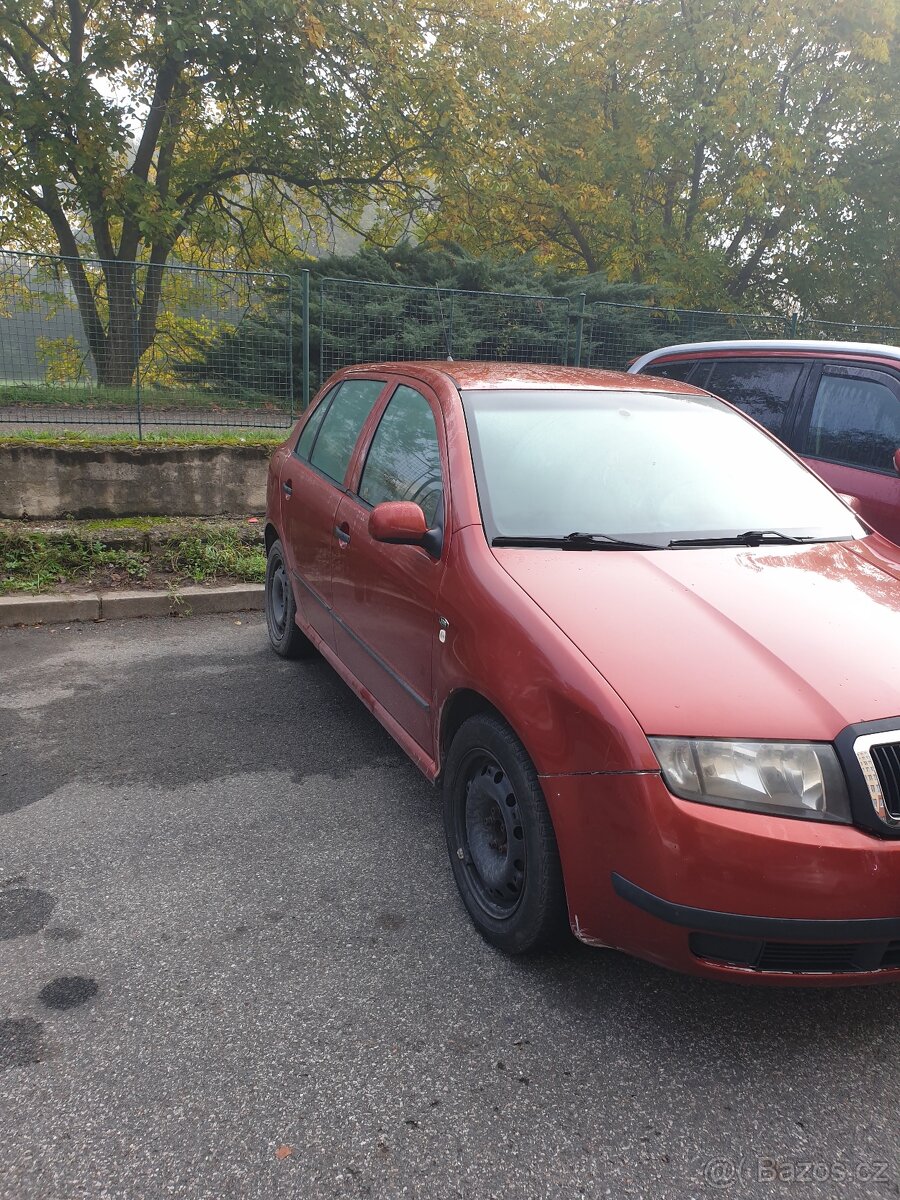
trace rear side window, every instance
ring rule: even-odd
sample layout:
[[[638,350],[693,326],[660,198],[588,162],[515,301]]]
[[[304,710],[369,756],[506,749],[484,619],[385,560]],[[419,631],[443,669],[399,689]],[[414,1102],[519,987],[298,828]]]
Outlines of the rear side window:
[[[895,473],[893,457],[900,444],[900,399],[890,386],[872,379],[824,374],[820,380],[802,453],[847,465]]]
[[[311,464],[338,483],[343,481],[357,439],[364,423],[384,387],[384,381],[368,380],[345,380],[340,386],[323,418],[310,455]]]
[[[686,381],[695,366],[697,359],[666,362],[652,362],[640,373],[682,381]]]
[[[371,444],[359,488],[360,497],[373,506],[384,501],[403,500],[415,502],[422,507],[428,526],[434,526],[442,496],[442,479],[439,446],[434,415],[426,399],[417,390],[400,384],[389,402]]]
[[[794,389],[803,368],[803,364],[765,360],[726,360],[716,362],[709,378],[705,384],[706,389],[734,404],[774,434],[781,433]]]

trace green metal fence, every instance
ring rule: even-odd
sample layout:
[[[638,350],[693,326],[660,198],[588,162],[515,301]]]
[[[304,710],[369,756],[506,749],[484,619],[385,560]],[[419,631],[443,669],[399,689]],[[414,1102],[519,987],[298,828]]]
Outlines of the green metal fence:
[[[273,272],[217,271],[177,264],[119,263],[0,251],[0,423],[80,428],[111,425],[141,432],[148,427],[287,428],[319,385],[339,368],[357,362],[446,358],[570,364],[623,370],[636,355],[679,342],[762,337],[828,339],[898,343],[900,328],[834,323],[797,315],[748,314],[585,302],[586,298],[454,290],[322,276],[312,290],[310,270],[295,276]]]
[[[666,308],[658,306],[642,306],[596,303],[585,307],[577,357],[578,365],[622,370],[636,357],[654,349],[684,342],[761,339],[841,340],[895,344],[900,340],[900,329],[884,326],[827,322],[794,314],[784,316]]]
[[[147,426],[287,427],[295,417],[293,353],[293,279],[271,272],[219,271],[190,266],[125,263],[0,251],[0,422],[78,427],[121,426],[141,432]]]
[[[360,361],[472,359],[494,361],[566,363],[571,325],[569,299],[560,297],[472,291],[398,285],[325,277],[320,280],[319,321],[320,381],[341,367]]]
[[[729,339],[774,338],[796,337],[794,318],[674,309],[660,307],[595,303],[585,308],[579,365],[623,370],[632,359],[653,349],[676,343]]]

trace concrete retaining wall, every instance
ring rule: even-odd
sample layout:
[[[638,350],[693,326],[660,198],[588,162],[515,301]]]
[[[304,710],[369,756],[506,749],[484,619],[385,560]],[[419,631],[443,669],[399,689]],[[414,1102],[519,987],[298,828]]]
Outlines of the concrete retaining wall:
[[[176,515],[199,516],[234,515],[265,510],[266,471],[270,450],[262,446],[217,446],[114,448],[55,448],[50,446],[0,446],[0,517],[46,519],[63,517],[94,518],[140,515]]]

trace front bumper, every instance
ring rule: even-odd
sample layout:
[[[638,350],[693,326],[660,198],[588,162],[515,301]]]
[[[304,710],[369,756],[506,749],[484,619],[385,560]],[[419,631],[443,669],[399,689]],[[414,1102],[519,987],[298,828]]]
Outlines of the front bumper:
[[[762,983],[827,985],[900,980],[900,841],[883,839],[854,827],[765,816],[684,801],[672,795],[656,772],[543,777],[542,782],[559,844],[573,930],[585,942],[612,946],[671,968],[707,976]]]

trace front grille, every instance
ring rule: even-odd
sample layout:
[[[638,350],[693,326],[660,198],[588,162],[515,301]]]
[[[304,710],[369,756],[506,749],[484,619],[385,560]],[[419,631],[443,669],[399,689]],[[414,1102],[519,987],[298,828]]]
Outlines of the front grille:
[[[692,932],[689,942],[693,955],[710,962],[760,971],[787,974],[836,974],[883,970],[900,967],[900,940],[875,943],[801,943],[748,939]]]
[[[789,943],[766,942],[756,965],[757,970],[796,973],[832,973],[858,970],[856,963],[856,946],[849,944],[808,945]]]
[[[896,836],[900,831],[900,731],[895,723],[891,722],[892,727],[877,732],[859,733],[864,726],[849,727],[836,741],[840,753],[842,744],[848,737],[853,737],[852,752],[856,761],[850,772],[851,798],[857,823],[872,828],[877,832]],[[853,775],[857,768],[861,775],[871,808],[859,805],[860,793],[853,799]]]
[[[873,744],[869,751],[881,786],[885,808],[893,819],[900,820],[900,742]]]

